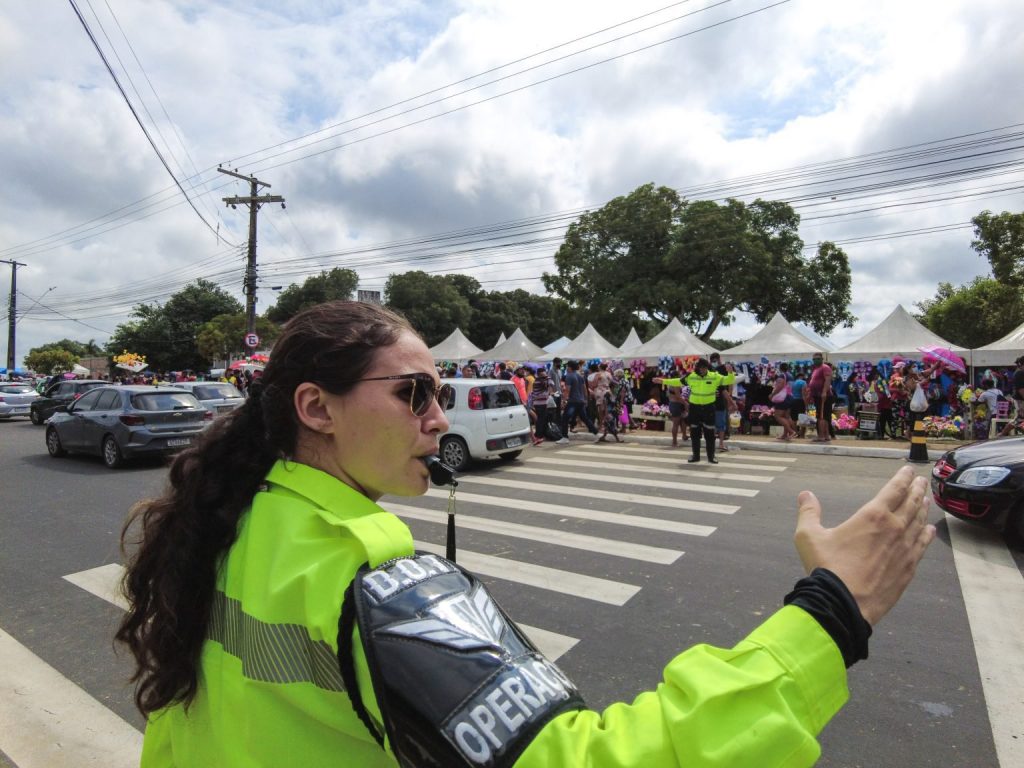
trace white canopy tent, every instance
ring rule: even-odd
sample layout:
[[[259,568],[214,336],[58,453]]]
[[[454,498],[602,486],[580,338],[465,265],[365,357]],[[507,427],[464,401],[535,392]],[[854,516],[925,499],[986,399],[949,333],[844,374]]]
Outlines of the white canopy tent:
[[[815,352],[827,352],[824,347],[793,327],[781,313],[777,312],[770,321],[751,338],[737,346],[721,351],[723,361],[739,362],[748,361],[759,361],[762,357],[772,361],[781,361],[810,359]]]
[[[810,340],[811,342],[821,346],[826,353],[833,351],[837,348],[833,342],[820,335],[807,325],[799,322],[791,322],[792,327]]]
[[[853,361],[862,360],[875,361],[897,355],[914,359],[920,359],[922,354],[918,347],[933,345],[948,348],[967,359],[969,350],[952,344],[928,329],[905,310],[902,305],[898,305],[882,322],[858,340],[836,350],[829,352],[828,356],[831,360],[842,361]]]
[[[545,351],[554,355],[556,355],[565,347],[572,341],[568,337],[564,335],[544,347]]]
[[[1013,365],[1018,357],[1024,354],[1024,323],[1000,339],[989,344],[973,350],[971,363],[975,366],[984,367],[990,366]]]
[[[619,347],[619,353],[623,352],[634,347],[640,346],[643,342],[636,330],[635,327],[631,327],[624,342]]]
[[[714,352],[715,348],[705,343],[679,322],[677,318],[673,318],[665,328],[647,343],[638,345],[631,348],[623,348],[622,357],[629,360],[644,359],[649,363],[656,363],[660,357],[685,357],[695,355],[705,357]]]
[[[462,361],[480,356],[482,351],[467,338],[460,329],[456,328],[447,338],[429,350],[435,362],[446,361]]]
[[[600,335],[589,322],[584,330],[557,354],[563,359],[582,359],[586,360],[598,358],[619,359],[623,358],[618,348]],[[538,359],[546,361],[552,360],[556,355],[548,353]]]
[[[496,346],[503,344],[507,339],[504,333],[505,332],[501,332],[498,339],[496,343]]]
[[[510,360],[517,362],[535,361],[544,359],[547,354],[543,348],[535,344],[527,338],[521,329],[517,328],[509,338],[492,349],[480,354],[480,359],[493,361]]]

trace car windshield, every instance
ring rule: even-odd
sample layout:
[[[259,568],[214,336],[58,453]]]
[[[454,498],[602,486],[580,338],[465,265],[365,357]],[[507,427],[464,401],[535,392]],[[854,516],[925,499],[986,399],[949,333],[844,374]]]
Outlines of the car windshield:
[[[33,393],[35,390],[29,386],[19,385],[12,385],[8,386],[0,386],[0,394],[26,394]]]
[[[184,392],[176,393],[164,392],[138,394],[131,397],[131,402],[133,407],[138,410],[149,411],[169,411],[201,408],[200,402],[191,394]]]
[[[200,400],[229,399],[239,399],[243,397],[241,393],[232,385],[228,383],[211,383],[193,387],[190,391]]]

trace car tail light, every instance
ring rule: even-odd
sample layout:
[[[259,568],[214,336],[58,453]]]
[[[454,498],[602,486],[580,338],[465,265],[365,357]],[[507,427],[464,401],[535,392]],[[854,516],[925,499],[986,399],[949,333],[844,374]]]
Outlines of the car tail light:
[[[203,420],[205,421],[209,421],[213,420],[214,416],[213,412],[207,409],[204,413]]]
[[[944,459],[940,459],[933,468],[933,475],[941,479],[944,479],[948,477],[955,471],[955,467]]]
[[[75,400],[79,399],[84,394],[83,392],[73,393],[73,398],[71,399]]]
[[[143,416],[135,415],[120,415],[119,420],[124,424],[128,426],[139,426],[145,424],[145,419]]]
[[[5,402],[5,400],[4,396],[0,395],[0,403]]]
[[[482,391],[479,387],[474,387],[469,390],[468,397],[468,406],[470,410],[484,410],[484,403]]]

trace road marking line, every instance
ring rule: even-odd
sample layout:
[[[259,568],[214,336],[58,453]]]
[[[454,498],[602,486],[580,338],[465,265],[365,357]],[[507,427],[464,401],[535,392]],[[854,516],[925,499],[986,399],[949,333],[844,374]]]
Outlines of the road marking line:
[[[622,605],[640,591],[641,587],[543,566],[460,549],[457,554],[458,564],[475,573],[510,581],[518,585],[526,585],[618,606]],[[413,542],[417,548],[444,556],[447,547],[441,544],[417,541]]]
[[[603,449],[591,443],[580,446],[600,450],[606,450],[610,449],[627,451],[647,455],[661,455],[682,452],[689,448],[691,444],[688,439],[681,441],[681,447],[675,448],[664,446],[658,446],[654,447],[628,443],[624,444],[609,444],[607,449]],[[801,460],[797,458],[781,456],[774,454],[754,454],[750,451],[739,448],[723,452],[719,451],[720,456],[727,459],[735,453],[743,452],[742,460],[748,460],[758,462],[781,463],[794,463]]]
[[[546,457],[531,456],[529,460],[529,467],[538,464],[548,464],[556,466],[572,466],[622,470],[628,466],[629,473],[654,474],[678,476],[677,470],[667,467],[651,467],[628,465],[620,463],[594,461],[587,459],[572,459],[562,458],[563,454],[558,456]],[[712,471],[705,471],[700,473],[700,477],[717,480],[737,481],[761,483],[772,483],[774,478],[757,475],[738,474]]]
[[[459,513],[456,520],[459,527],[582,550],[661,564],[672,564],[682,555],[682,551],[621,541],[564,531],[466,515]],[[398,504],[389,503],[383,506],[397,516],[444,525],[447,521],[445,512]]]
[[[124,609],[125,605],[119,589],[120,582],[124,572],[123,565],[111,564],[63,577],[93,595]],[[578,643],[580,639],[516,622],[549,660],[555,661]],[[433,545],[416,545],[422,549],[433,551],[443,555],[444,549],[432,549]],[[464,553],[460,551],[458,560],[462,563]],[[33,766],[19,764],[19,768],[33,768]],[[138,757],[131,765],[138,765]],[[505,578],[502,574],[495,574],[496,577]]]
[[[525,511],[627,526],[669,533],[700,536],[708,536],[717,529],[713,526],[702,525],[629,514],[569,507],[563,505],[527,500],[512,499],[460,491],[457,495],[458,500],[520,511]],[[437,489],[429,489],[426,495],[447,501],[450,492]]]
[[[577,496],[591,498],[599,497],[604,500],[610,500],[628,503],[665,507],[677,510],[683,509],[731,515],[738,511],[738,506],[673,498],[667,498],[605,490],[559,486],[552,486],[548,484],[511,480],[501,477],[472,476],[463,478],[460,482],[464,484],[482,484],[522,490],[540,491],[548,494]]]
[[[664,489],[752,498],[758,494],[759,490],[725,486],[636,478],[625,475],[596,474],[544,469],[536,469],[530,461],[530,465],[521,467],[506,467],[502,469],[502,474],[520,473],[535,476],[561,478],[594,482],[609,482],[617,485],[632,484]]]
[[[636,451],[633,452],[603,449],[599,446],[591,445],[585,445],[573,450],[582,450],[589,455],[595,452],[600,452],[608,458],[641,460],[647,463],[657,463],[672,464],[680,470],[687,472],[701,473],[706,465],[710,468],[716,465],[705,464],[704,458],[699,464],[688,464],[685,459],[688,454],[681,452],[675,457],[653,454],[642,454]],[[718,466],[730,469],[742,469],[750,471],[777,472],[787,471],[788,467],[762,464],[749,464],[733,460],[728,460]]]
[[[5,693],[0,698],[0,717],[3,751],[18,768],[78,768],[87,764],[115,768],[138,766],[142,748],[142,733],[112,712],[4,631],[0,629],[0,688]]]
[[[955,562],[970,626],[993,737],[1000,766],[1024,766],[1024,702],[1021,693],[1024,688],[1024,579],[1013,558],[997,535],[945,514]]]
[[[124,567],[118,563],[112,563],[106,565],[64,576],[64,579],[86,591],[107,601],[124,610],[128,609],[128,604],[120,590],[120,583],[125,571]]]

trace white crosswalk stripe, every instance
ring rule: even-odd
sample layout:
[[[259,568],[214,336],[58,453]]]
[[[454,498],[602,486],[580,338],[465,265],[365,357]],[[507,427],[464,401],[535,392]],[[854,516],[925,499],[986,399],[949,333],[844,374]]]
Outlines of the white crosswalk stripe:
[[[714,532],[716,527],[622,513],[571,507],[561,504],[509,498],[504,496],[495,496],[459,491],[456,497],[463,503],[480,504],[510,508],[531,512],[583,519],[592,521],[665,532],[699,536],[707,536]],[[426,496],[448,500],[448,492],[435,489],[430,489]]]
[[[740,508],[737,506],[679,498],[668,498],[606,490],[596,491],[592,488],[557,486],[557,494],[592,498],[599,495],[603,499],[632,504],[665,507],[677,510],[690,510],[732,515]],[[549,484],[512,480],[499,476],[492,477],[476,476],[462,482],[469,484],[481,484],[513,489],[552,493],[554,489]]]
[[[671,564],[683,555],[682,551],[633,543],[547,528],[519,524],[501,520],[460,514],[456,515],[458,528],[477,530],[493,534],[530,540],[558,546],[566,547],[661,564]],[[445,510],[431,510],[394,503],[384,503],[383,507],[404,519],[411,519],[440,524],[447,524]]]
[[[697,493],[740,496],[750,498],[757,495],[757,490],[725,486],[647,479],[638,479],[630,477],[625,474],[611,475],[604,473],[598,474],[535,468],[531,462],[531,466],[517,467],[508,467],[502,470],[502,474],[524,474],[540,477],[562,478],[580,481],[625,484],[641,484],[648,487]]]
[[[641,449],[612,449],[594,445],[584,445],[570,449],[572,453],[580,452],[587,455],[599,453],[609,458],[642,460],[647,463],[671,464],[686,472],[700,473],[715,466],[707,463],[704,459],[698,464],[687,464],[686,459],[689,454],[679,451],[674,454],[669,451],[645,451]],[[788,466],[750,462],[739,459],[727,458],[727,454],[719,457],[718,469],[741,469],[749,471],[784,472]]]
[[[622,471],[627,469],[631,475],[657,474],[667,476],[678,476],[677,470],[669,466],[651,467],[610,462],[569,458],[573,454],[560,451],[559,455],[530,457],[528,466],[532,467],[537,465],[550,466],[592,468]],[[736,482],[747,482],[768,484],[772,482],[773,478],[769,476],[712,471],[705,471],[700,474],[701,479],[710,480],[722,480]]]

